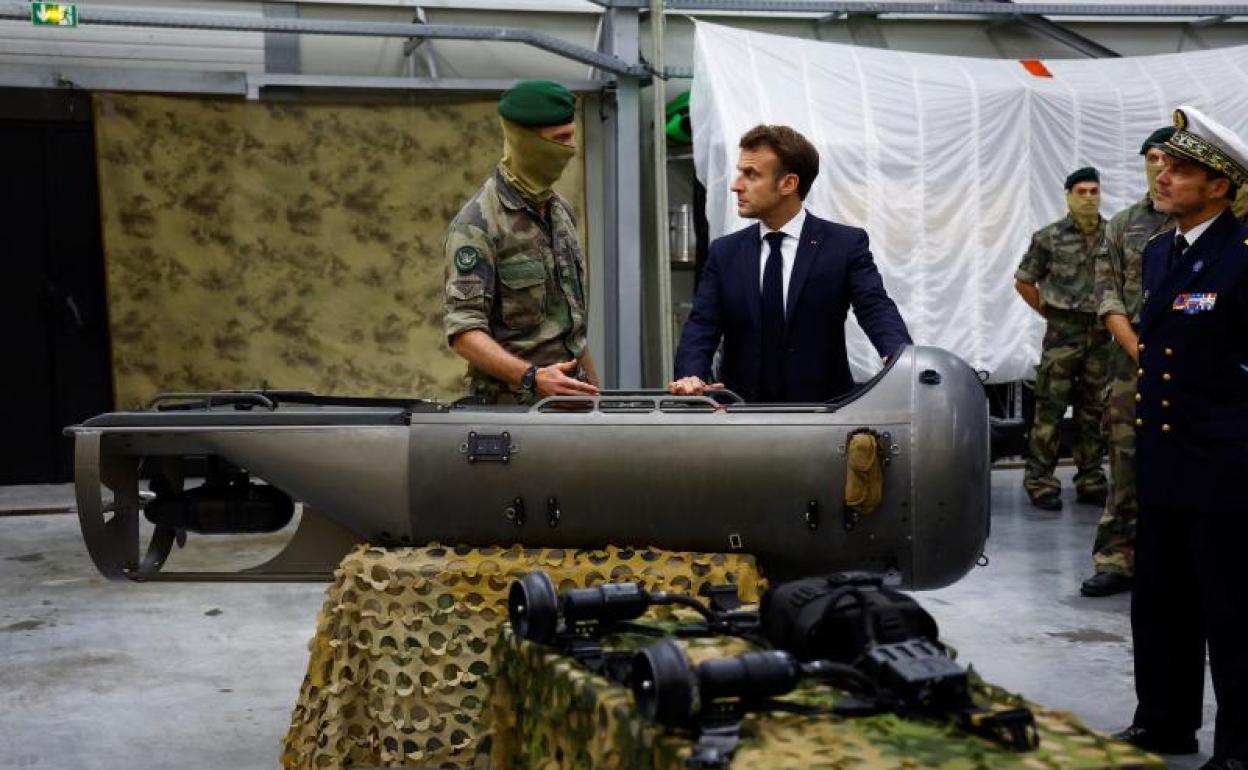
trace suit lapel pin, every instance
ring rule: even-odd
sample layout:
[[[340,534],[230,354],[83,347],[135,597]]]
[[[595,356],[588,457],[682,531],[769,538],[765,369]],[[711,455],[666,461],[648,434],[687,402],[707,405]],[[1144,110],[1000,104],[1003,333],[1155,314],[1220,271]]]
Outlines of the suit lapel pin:
[[[1192,268],[1192,272],[1200,272],[1203,267],[1203,260],[1199,260],[1195,262]]]

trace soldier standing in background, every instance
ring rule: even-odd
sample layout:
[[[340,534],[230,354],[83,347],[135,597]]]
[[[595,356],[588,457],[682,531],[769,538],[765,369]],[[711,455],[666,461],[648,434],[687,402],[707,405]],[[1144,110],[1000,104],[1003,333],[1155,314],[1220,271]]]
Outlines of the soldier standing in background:
[[[1068,215],[1036,232],[1015,276],[1017,291],[1032,308],[1046,318],[1047,325],[1035,389],[1035,408],[1023,485],[1033,505],[1046,510],[1061,509],[1060,484],[1053,474],[1058,458],[1060,424],[1068,404],[1073,404],[1077,432],[1071,451],[1078,469],[1074,480],[1078,501],[1100,505],[1106,501],[1107,483],[1101,465],[1104,443],[1101,431],[1102,404],[1109,336],[1097,318],[1094,291],[1095,264],[1104,247],[1105,220],[1099,215],[1100,189],[1096,169],[1087,166],[1071,173],[1065,181]]]
[[[1148,191],[1142,199],[1114,216],[1106,227],[1106,248],[1096,264],[1096,292],[1098,313],[1117,344],[1109,346],[1104,421],[1111,481],[1110,491],[1093,546],[1094,575],[1082,583],[1081,594],[1096,597],[1112,595],[1130,589],[1134,572],[1135,533],[1138,510],[1135,487],[1134,428],[1139,311],[1142,301],[1142,251],[1149,239],[1173,226],[1169,216],[1157,211],[1153,202],[1157,176],[1164,167],[1165,153],[1159,148],[1175,131],[1169,125],[1150,134],[1139,151],[1144,156]]]
[[[444,243],[446,270],[444,330],[450,347],[469,362],[468,377],[471,394],[489,403],[531,403],[549,395],[595,395],[598,380],[587,345],[587,303],[585,258],[578,239],[572,206],[551,188],[576,153],[575,98],[565,87],[549,81],[522,81],[503,94],[499,104],[504,136],[503,158],[493,173],[449,225]]]
[[[1244,224],[1248,224],[1248,187],[1241,187],[1232,205],[1232,210],[1237,219]]]

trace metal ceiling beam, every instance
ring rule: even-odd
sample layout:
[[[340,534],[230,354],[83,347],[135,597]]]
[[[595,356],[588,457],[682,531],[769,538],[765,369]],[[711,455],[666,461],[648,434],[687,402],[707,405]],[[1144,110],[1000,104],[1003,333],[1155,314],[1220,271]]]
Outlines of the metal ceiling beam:
[[[1016,20],[1027,28],[1056,41],[1091,58],[1120,58],[1121,54],[1097,42],[1075,32],[1046,18],[1037,16],[1019,16]]]
[[[665,10],[682,12],[697,11],[779,12],[826,14],[835,18],[850,13],[939,16],[944,15],[1015,15],[1004,11],[984,11],[975,7],[983,0],[935,0],[931,2],[848,0],[838,2],[834,0],[665,0]],[[1197,26],[1208,26],[1236,16],[1248,16],[1248,3],[1226,4],[1138,3],[1124,4],[1088,1],[1090,2],[1052,3],[1023,2],[1014,4],[1022,14],[1052,16],[1111,17],[1169,17],[1202,18],[1192,23]],[[648,9],[649,0],[586,0],[592,4],[605,9]],[[377,0],[369,3],[351,3],[353,8],[401,9],[410,7]],[[263,0],[269,3],[298,5],[302,0]],[[254,4],[254,0],[236,0],[240,3]]]
[[[261,88],[272,87],[293,87],[317,89],[354,89],[435,92],[450,93],[503,92],[520,82],[523,78],[507,79],[427,77],[371,76],[344,76],[304,74],[249,73],[246,77],[248,85]],[[559,82],[575,93],[600,92],[613,81],[603,80],[564,80]]]
[[[707,11],[774,12],[833,14],[860,13],[900,15],[1037,16],[1173,17],[1248,16],[1248,4],[1202,4],[1188,5],[1166,4],[1050,3],[1021,2],[1008,5],[988,4],[974,0],[954,0],[947,2],[882,2],[814,0],[666,0],[666,10],[688,12]]]
[[[266,33],[264,41],[264,59],[266,71],[278,73],[298,73],[301,69],[300,46],[300,36],[282,33]],[[267,18],[299,18],[299,9],[297,5],[270,2],[266,0],[261,4],[263,15]]]
[[[243,97],[247,94],[247,74],[242,72],[175,71],[166,69],[86,67],[51,67],[43,65],[26,65],[0,64],[0,86],[43,89],[76,89],[88,91],[119,91],[226,95]]]
[[[60,67],[44,65],[0,64],[0,87],[178,93],[212,94],[242,96],[270,87],[345,90],[415,91],[449,93],[499,93],[515,85],[520,79],[426,78],[380,76],[343,76],[283,73],[183,71],[151,68],[101,67]],[[600,92],[613,81],[587,80],[561,80],[568,89],[578,93]]]
[[[252,32],[379,37],[444,39],[522,43],[624,77],[649,77],[649,72],[643,65],[626,63],[622,58],[573,44],[547,33],[524,28],[433,25],[413,25],[404,23],[334,20],[265,18],[234,15],[217,15],[121,10],[79,5],[79,24]],[[4,2],[0,4],[0,19],[30,20],[30,3]]]
[[[1219,25],[1231,18],[1225,15],[1216,16],[1201,18],[1191,22],[1187,26],[1194,29],[1199,29],[1211,27]]]
[[[649,2],[646,0],[587,0],[593,4],[606,9],[645,9],[649,7]]]
[[[976,15],[982,13],[972,8],[979,0],[938,0],[931,2],[902,2],[856,0],[837,2],[833,0],[665,0],[665,9],[682,12],[700,10],[754,12],[788,12],[828,14],[835,17],[850,13],[913,15]],[[1215,17],[1248,16],[1248,4],[1221,4],[1141,3],[1123,4],[1089,1],[1070,3],[1017,3],[1026,14],[1053,16],[1133,17]],[[649,9],[649,0],[586,0],[591,4],[606,9]],[[371,3],[352,3],[352,7],[405,8],[378,0]],[[266,2],[299,4],[302,0],[266,0]],[[1207,24],[1213,19],[1201,19]],[[237,0],[250,3],[255,0]]]
[[[1058,42],[1091,58],[1120,58],[1121,54],[1093,40],[1075,32],[1042,16],[1021,15],[1013,19],[1029,29]],[[1013,0],[986,0],[988,2],[1017,7]]]

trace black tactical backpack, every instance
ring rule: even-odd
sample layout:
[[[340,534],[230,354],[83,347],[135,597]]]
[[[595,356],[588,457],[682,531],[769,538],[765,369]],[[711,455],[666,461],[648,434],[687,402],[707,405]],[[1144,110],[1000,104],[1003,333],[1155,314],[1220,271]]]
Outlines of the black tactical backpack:
[[[923,638],[938,645],[938,627],[931,615],[909,596],[884,586],[882,576],[863,572],[843,572],[779,584],[767,590],[760,603],[760,628],[771,645],[789,652],[803,661],[822,659],[852,665],[873,646]]]

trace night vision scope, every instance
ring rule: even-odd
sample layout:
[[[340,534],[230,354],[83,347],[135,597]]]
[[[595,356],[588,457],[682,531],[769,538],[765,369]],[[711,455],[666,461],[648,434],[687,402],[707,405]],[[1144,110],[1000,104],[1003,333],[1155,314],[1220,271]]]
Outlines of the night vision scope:
[[[875,685],[865,675],[847,666],[823,660],[803,662],[783,650],[754,651],[731,657],[711,659],[694,666],[680,645],[672,639],[663,639],[638,652],[633,659],[631,685],[639,711],[647,719],[666,726],[686,725],[712,710],[718,701],[735,700],[746,707],[792,692],[802,679],[834,680],[853,691],[875,694]]]
[[[679,604],[694,609],[709,621],[716,621],[716,614],[696,599],[682,594],[645,591],[638,583],[610,583],[594,587],[569,589],[559,592],[550,576],[542,571],[535,571],[512,583],[508,599],[509,618],[515,632],[522,638],[548,645],[555,643],[561,631],[572,631],[580,627],[596,624],[600,626],[637,619],[651,606]]]

